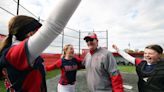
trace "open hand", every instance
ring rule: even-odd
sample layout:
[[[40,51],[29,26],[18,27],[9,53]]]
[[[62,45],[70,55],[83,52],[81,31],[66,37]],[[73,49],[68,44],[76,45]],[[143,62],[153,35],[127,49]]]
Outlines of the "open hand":
[[[112,46],[117,52],[119,49],[114,43]]]

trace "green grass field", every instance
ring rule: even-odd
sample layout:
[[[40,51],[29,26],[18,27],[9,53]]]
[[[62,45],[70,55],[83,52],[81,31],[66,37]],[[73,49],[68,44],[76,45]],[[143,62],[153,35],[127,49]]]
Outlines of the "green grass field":
[[[118,69],[122,72],[132,73],[136,73],[135,70],[135,66],[118,66]],[[46,78],[47,79],[49,79],[54,77],[60,73],[60,70],[56,69],[56,70],[48,72],[47,71]],[[4,83],[3,80],[0,80],[0,92],[6,92],[4,87]]]
[[[56,69],[52,71],[46,73],[46,79],[49,79],[54,77],[60,73],[60,70],[58,69]]]
[[[1,79],[0,82],[0,92],[6,92],[6,91],[4,87],[4,83]]]
[[[118,66],[118,69],[122,72],[132,73],[136,73],[135,66],[126,66],[120,65],[122,66]]]

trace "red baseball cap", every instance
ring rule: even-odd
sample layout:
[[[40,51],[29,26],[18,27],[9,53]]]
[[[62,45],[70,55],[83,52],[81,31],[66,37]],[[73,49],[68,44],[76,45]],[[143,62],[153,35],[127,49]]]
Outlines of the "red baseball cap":
[[[96,33],[92,32],[89,32],[87,36],[84,37],[84,40],[89,39],[87,38],[97,39],[97,37]]]

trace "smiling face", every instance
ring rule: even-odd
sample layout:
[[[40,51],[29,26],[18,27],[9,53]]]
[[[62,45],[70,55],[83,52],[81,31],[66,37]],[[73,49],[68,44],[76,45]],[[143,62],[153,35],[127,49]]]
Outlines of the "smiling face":
[[[148,63],[152,64],[157,63],[157,61],[161,58],[161,54],[160,54],[156,51],[152,49],[145,48],[144,53],[144,58]]]
[[[98,40],[96,39],[89,38],[87,39],[86,40],[87,45],[90,50],[95,50],[97,48],[98,44]]]
[[[74,54],[74,49],[72,45],[69,45],[65,52],[67,56],[73,56]]]

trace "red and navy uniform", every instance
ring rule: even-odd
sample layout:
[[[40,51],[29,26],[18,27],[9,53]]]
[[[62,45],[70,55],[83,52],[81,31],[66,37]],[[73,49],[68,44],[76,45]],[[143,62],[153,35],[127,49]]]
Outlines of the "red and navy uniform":
[[[24,41],[18,44],[19,45],[14,45],[8,48],[4,49],[2,55],[0,59],[0,70],[5,70],[3,71],[6,77],[5,78],[9,81],[10,85],[10,89],[14,90],[16,92],[47,92],[47,90],[45,78],[45,72],[43,64],[42,65],[43,59],[40,57],[38,57],[35,61],[32,67],[30,63],[28,60],[29,59],[28,56],[29,55],[28,52],[27,48],[26,41]]]
[[[78,69],[84,68],[81,63],[81,60],[78,58],[72,58],[71,60],[67,60],[63,58],[58,60],[52,65],[48,66],[46,66],[46,70],[48,71],[52,70],[56,68],[59,68],[61,71],[61,75],[59,83],[62,85],[72,84],[72,86],[75,82],[76,80],[76,73]]]
[[[158,91],[160,92],[164,92],[164,60],[159,60],[156,64],[148,65],[147,66],[147,62],[144,60],[136,59],[136,70],[139,77],[138,86],[139,92],[154,92]]]

